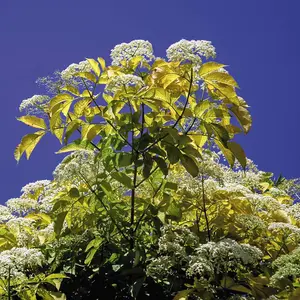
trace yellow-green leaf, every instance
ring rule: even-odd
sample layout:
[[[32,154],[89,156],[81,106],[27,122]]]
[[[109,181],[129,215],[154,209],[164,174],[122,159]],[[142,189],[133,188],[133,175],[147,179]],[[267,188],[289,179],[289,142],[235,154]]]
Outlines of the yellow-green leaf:
[[[87,141],[83,141],[80,139],[78,139],[63,147],[58,151],[56,152],[57,154],[60,153],[70,152],[78,150],[87,149],[93,150],[95,148]]]
[[[40,129],[45,129],[46,131],[47,127],[45,121],[41,118],[39,118],[35,116],[26,115],[16,119],[18,120],[29,126]]]
[[[104,59],[100,57],[97,58],[99,59],[97,59],[100,64],[101,67],[103,71],[106,69],[106,64]]]
[[[16,147],[14,154],[16,160],[19,161],[23,153],[25,152],[28,160],[32,152],[42,137],[44,136],[45,132],[46,131],[39,131],[32,134],[25,135],[22,139],[20,144]]]
[[[189,174],[190,174],[194,177],[198,176],[199,173],[199,169],[194,159],[187,155],[183,154],[180,158],[182,164]]]
[[[67,94],[60,94],[51,99],[49,106],[51,111],[53,107],[58,104],[66,101],[71,101],[75,98],[71,95],[66,93]]]
[[[100,74],[100,69],[99,65],[97,61],[93,59],[87,59],[87,60],[92,68],[96,75],[99,76]]]
[[[235,157],[240,163],[243,168],[244,170],[247,164],[246,157],[246,156],[244,151],[240,145],[234,142],[228,142],[227,145],[228,147],[234,155]]]
[[[64,86],[61,90],[70,92],[71,93],[77,96],[81,95],[80,94],[79,90],[75,86],[69,85],[65,85],[67,86]]]
[[[249,112],[245,107],[241,106],[233,105],[230,109],[237,119],[243,129],[245,133],[248,133],[251,128],[252,124],[252,120],[251,116]]]
[[[202,76],[203,76],[209,73],[216,71],[225,66],[226,65],[215,62],[211,62],[213,61],[205,63],[201,66],[201,67],[199,71],[199,75]]]
[[[205,81],[210,83],[215,82],[221,83],[235,87],[238,87],[238,85],[232,76],[226,73],[220,72],[212,72],[204,76],[203,77]]]

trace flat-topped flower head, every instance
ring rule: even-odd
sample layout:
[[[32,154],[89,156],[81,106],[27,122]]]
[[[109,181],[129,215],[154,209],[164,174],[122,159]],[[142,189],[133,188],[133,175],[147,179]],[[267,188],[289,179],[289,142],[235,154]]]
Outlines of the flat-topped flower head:
[[[43,113],[50,99],[50,97],[46,95],[35,95],[30,98],[28,98],[22,101],[19,107],[20,112],[24,112],[29,115],[34,115]]]
[[[195,65],[196,69],[199,69],[202,64],[202,57],[209,58],[215,58],[216,55],[215,48],[210,41],[202,40],[192,40],[190,41],[183,39],[173,44],[166,50],[166,54],[169,61],[189,61]]]
[[[88,61],[84,60],[86,61],[82,61],[77,64],[75,63],[73,63],[66,68],[66,69],[61,72],[61,78],[66,81],[71,81],[76,73],[81,72],[89,72],[91,71],[91,67]]]
[[[121,65],[122,60],[123,61],[127,61],[131,59],[136,56],[142,56],[146,62],[148,62],[154,59],[153,50],[152,44],[148,41],[142,40],[134,40],[129,43],[122,43],[115,46],[111,51],[112,66],[113,65]]]
[[[140,87],[144,86],[144,82],[143,82],[142,78],[139,77],[134,75],[128,74],[124,74],[122,75],[116,76],[112,78],[112,79],[107,85],[105,88],[105,91],[109,94],[114,94],[124,88],[126,89],[128,87],[136,87],[140,88]]]

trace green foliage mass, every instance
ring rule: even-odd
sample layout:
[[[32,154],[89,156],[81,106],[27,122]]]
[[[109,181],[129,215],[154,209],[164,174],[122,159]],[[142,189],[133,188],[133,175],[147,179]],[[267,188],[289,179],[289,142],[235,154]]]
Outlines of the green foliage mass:
[[[39,130],[23,137],[15,152],[17,162],[25,152],[27,159],[45,134],[53,134],[63,145],[58,153],[70,152],[56,168],[51,181],[39,181],[25,186],[20,197],[8,200],[5,206],[0,206],[0,294],[3,299],[45,300],[68,299],[237,299],[299,299],[300,291],[299,245],[300,237],[300,206],[292,202],[299,189],[298,181],[281,178],[272,181],[272,174],[260,171],[246,156],[241,146],[232,140],[236,134],[250,131],[251,119],[246,102],[235,93],[238,85],[222,64],[212,61],[202,62],[201,55],[207,58],[213,56],[214,48],[206,41],[181,41],[167,50],[168,60],[153,57],[149,41],[135,41],[128,44],[121,44],[112,51],[113,62],[110,66],[101,58],[70,65],[64,72],[55,72],[55,79],[48,77],[38,80],[48,88],[49,95],[37,95],[22,102],[20,109],[27,112],[17,120]]]

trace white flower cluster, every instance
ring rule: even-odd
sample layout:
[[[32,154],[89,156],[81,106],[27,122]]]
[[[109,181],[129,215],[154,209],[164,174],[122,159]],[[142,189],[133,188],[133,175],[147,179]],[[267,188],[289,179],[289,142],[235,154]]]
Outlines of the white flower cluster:
[[[123,60],[128,61],[134,57],[137,56],[141,56],[145,59],[144,60],[148,62],[154,59],[153,50],[152,44],[148,41],[142,40],[134,40],[129,43],[122,43],[118,45],[115,46],[111,51],[112,66],[113,65],[120,65]]]
[[[50,99],[50,97],[45,95],[35,95],[30,98],[26,99],[22,101],[19,107],[20,112],[23,112],[23,110],[26,114],[31,115],[42,114],[44,111]]]
[[[192,40],[190,41],[183,39],[171,45],[166,51],[168,60],[171,61],[183,61],[187,60],[194,64],[196,69],[199,69],[202,64],[202,58],[200,57],[204,57],[207,59],[211,57],[214,58],[216,55],[215,48],[210,41],[200,40]]]
[[[8,208],[11,212],[12,214],[16,214],[20,216],[21,216],[37,208],[38,204],[36,200],[25,198],[12,198],[7,201],[6,204]]]
[[[199,242],[197,236],[192,233],[187,227],[180,226],[165,225],[162,230],[162,235],[159,240],[159,252],[162,253],[167,254],[176,258],[177,259],[183,259],[187,256],[185,248],[188,246],[196,246]]]
[[[37,191],[42,190],[46,187],[50,185],[51,183],[51,181],[49,180],[40,180],[38,181],[26,184],[23,188],[22,186],[21,192],[23,193],[22,196],[23,197],[27,197],[31,195],[34,195]]]
[[[201,269],[197,264],[197,258],[199,261],[201,266],[205,264],[205,259],[208,266],[213,266],[214,270],[214,273],[219,274],[226,271],[237,269],[241,266],[245,267],[248,266],[255,266],[260,260],[263,256],[263,253],[257,247],[246,244],[240,244],[233,240],[229,239],[225,239],[217,243],[213,242],[209,242],[200,246],[196,250],[196,255],[192,257],[187,272],[190,276],[193,275],[197,275],[198,270]]]
[[[250,215],[239,214],[238,216],[237,214],[236,220],[245,231],[246,232],[250,231],[254,232],[262,232],[266,230],[267,229],[267,225],[260,217],[253,215],[248,214]]]
[[[41,266],[45,263],[45,259],[43,254],[37,249],[30,249],[22,247],[23,248],[14,248],[0,252],[0,277],[8,277],[9,275],[13,277],[17,277],[21,276],[24,271],[28,270],[32,270],[39,266]]]
[[[69,155],[65,157],[61,163],[57,166],[53,173],[53,176],[57,184],[64,185],[66,181],[72,184],[77,185],[81,182],[87,181],[94,180],[97,174],[101,173],[103,169],[102,165],[99,163],[95,163],[94,158],[95,160],[95,154],[93,151],[85,150],[78,150],[80,151],[75,151]]]
[[[22,217],[17,217],[19,218],[10,219],[6,224],[7,227],[11,233],[13,233],[17,240],[18,245],[22,247],[27,246],[27,245],[35,242],[36,241],[36,237],[34,234],[35,230],[34,225],[35,221],[31,219]]]
[[[116,76],[112,78],[110,82],[106,85],[105,90],[105,92],[112,95],[121,90],[130,87],[135,87],[140,88],[144,86],[144,83],[141,77],[129,74],[125,74],[117,76]]]
[[[14,218],[15,218],[11,213],[9,209],[5,206],[4,205],[0,205],[0,224],[3,223],[4,223]]]
[[[68,82],[72,81],[75,74],[79,72],[89,72],[91,71],[91,67],[88,61],[86,60],[84,61],[82,61],[77,64],[73,63],[66,68],[66,69],[61,72],[61,78],[66,81]]]
[[[286,208],[287,213],[292,217],[296,219],[298,221],[300,221],[300,203],[296,203]]]
[[[274,222],[269,225],[268,230],[273,232],[274,233],[284,233],[282,234],[289,236],[287,237],[292,237],[297,239],[300,240],[300,228],[298,228],[298,227],[288,223],[278,222]]]

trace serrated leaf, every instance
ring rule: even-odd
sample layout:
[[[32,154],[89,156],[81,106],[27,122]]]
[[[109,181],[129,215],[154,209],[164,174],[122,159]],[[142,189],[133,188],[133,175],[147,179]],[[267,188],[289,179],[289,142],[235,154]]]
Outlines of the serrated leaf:
[[[78,140],[75,140],[69,144],[63,147],[58,151],[55,153],[62,153],[74,151],[79,150],[88,149],[92,150],[95,148],[87,141],[83,141],[80,139],[76,139]]]
[[[58,237],[60,234],[63,227],[64,222],[66,217],[68,213],[69,212],[65,211],[60,213],[56,216],[56,218],[54,222],[54,231],[56,236]]]
[[[95,255],[98,250],[98,248],[92,248],[88,253],[85,259],[84,264],[89,265],[90,265],[90,264],[92,261]]]
[[[218,146],[222,152],[228,162],[231,167],[233,167],[235,159],[235,157],[233,153],[232,154],[231,150],[227,149],[220,141],[216,140],[215,141],[215,142]]]
[[[40,129],[47,129],[47,128],[46,124],[44,120],[45,119],[39,118],[35,116],[26,115],[16,119],[18,120],[29,126]]]
[[[203,77],[205,81],[210,83],[215,82],[224,84],[229,85],[233,87],[238,87],[238,85],[237,83],[232,76],[226,73],[215,71],[217,72],[212,72],[204,76]]]
[[[188,136],[192,139],[196,146],[199,146],[197,147],[202,148],[206,142],[208,138],[207,136],[199,134],[192,134]]]
[[[103,71],[106,69],[106,64],[104,59],[100,57],[97,58],[99,59],[97,59],[100,64],[101,67]]]
[[[166,146],[167,156],[170,163],[173,164],[177,163],[179,161],[180,157],[181,154],[179,149],[176,147],[171,145],[167,145],[169,146]]]
[[[70,92],[71,93],[77,96],[81,95],[80,94],[79,90],[75,86],[69,85],[65,85],[67,86],[64,86],[61,90]]]
[[[74,119],[76,120],[72,120],[68,125],[66,129],[64,140],[65,144],[67,144],[69,139],[74,132],[75,131],[82,125],[83,121],[79,119]]]
[[[120,172],[114,172],[110,174],[112,178],[113,178],[124,185],[129,188],[132,188],[133,184],[132,186],[132,179],[124,173]]]
[[[180,78],[180,75],[178,74],[167,74],[161,78],[161,81],[163,85],[164,90],[165,89],[171,84],[179,78]]]
[[[243,168],[244,170],[247,164],[246,157],[246,156],[244,151],[242,147],[238,144],[234,142],[229,142],[228,141],[227,146],[231,151],[235,157],[239,162]]]
[[[55,106],[60,103],[67,101],[73,101],[74,97],[72,95],[65,93],[67,94],[60,94],[54,97],[50,100],[50,105],[49,103],[50,109],[51,110],[52,110],[54,106]]]
[[[182,154],[180,158],[182,164],[188,173],[192,175],[194,177],[198,176],[199,172],[199,169],[194,159],[189,156],[185,154]]]
[[[252,120],[251,116],[249,112],[246,108],[241,106],[233,105],[230,109],[236,117],[238,121],[243,129],[245,133],[248,133],[252,125]]]
[[[93,59],[87,59],[87,60],[95,73],[97,76],[100,76],[100,69],[99,65],[97,61]]]
[[[168,175],[168,167],[165,161],[165,160],[160,157],[153,157],[153,159],[157,164],[160,169],[165,176]]]
[[[37,293],[43,300],[66,300],[66,295],[60,292],[49,291],[43,288],[38,288]]]
[[[226,65],[215,62],[211,61],[211,62],[204,63],[201,67],[199,71],[199,75],[202,76],[212,72],[216,71],[225,66]]]
[[[25,135],[22,139],[20,143],[16,148],[14,154],[15,159],[18,161],[19,161],[23,153],[25,152],[28,160],[32,152],[40,140],[45,134],[45,131],[38,131],[38,132],[31,134]]]
[[[95,75],[89,72],[79,72],[74,75],[74,76],[81,77],[79,78],[87,79],[95,83],[97,82]]]

